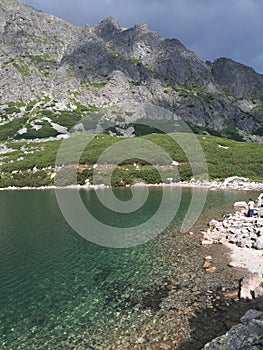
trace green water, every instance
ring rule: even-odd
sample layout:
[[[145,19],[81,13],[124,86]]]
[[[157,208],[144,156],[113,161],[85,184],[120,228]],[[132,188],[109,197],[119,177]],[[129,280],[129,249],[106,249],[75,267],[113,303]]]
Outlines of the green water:
[[[99,349],[99,343],[103,349],[109,340],[114,328],[116,332],[123,327],[128,329],[136,319],[140,328],[140,320],[151,319],[156,311],[145,311],[143,294],[148,287],[154,284],[153,276],[163,282],[165,271],[158,269],[161,255],[165,254],[160,248],[160,237],[133,248],[121,249],[108,248],[89,242],[74,232],[64,219],[58,207],[55,194],[53,190],[37,191],[0,191],[0,349]],[[151,197],[144,209],[131,217],[127,215],[122,219],[103,209],[98,202],[95,191],[81,192],[81,196],[88,207],[92,207],[93,213],[103,219],[103,214],[113,224],[123,226],[126,220],[133,226],[136,220],[143,221],[157,210],[156,205],[162,196],[160,188],[150,190]],[[251,193],[214,191],[209,192],[201,220],[214,213],[230,209],[235,200],[247,200]],[[181,204],[174,220],[167,233],[179,226],[183,219],[192,196],[191,189],[184,189],[182,193]],[[115,190],[119,199],[126,201],[130,198],[130,191],[122,189]],[[183,249],[180,245],[180,234],[172,239],[178,240],[178,249]],[[177,189],[173,189],[173,194],[176,198]]]

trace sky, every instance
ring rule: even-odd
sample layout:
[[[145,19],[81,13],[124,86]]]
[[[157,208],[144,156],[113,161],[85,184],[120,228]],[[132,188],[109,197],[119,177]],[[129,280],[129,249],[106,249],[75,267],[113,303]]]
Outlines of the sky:
[[[82,26],[86,24],[93,26],[107,16],[111,16],[119,22],[121,26],[127,28],[141,22],[147,23],[153,31],[157,32],[162,37],[179,39],[187,49],[195,52],[200,59],[213,61],[220,57],[226,57],[254,68],[259,73],[263,73],[263,0],[258,0],[22,0],[35,8],[54,15],[74,24]]]

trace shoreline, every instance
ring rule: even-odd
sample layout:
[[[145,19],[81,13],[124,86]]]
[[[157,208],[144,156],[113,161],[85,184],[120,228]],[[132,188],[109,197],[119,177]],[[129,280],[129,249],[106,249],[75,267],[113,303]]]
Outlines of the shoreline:
[[[208,223],[208,229],[201,232],[202,236],[201,245],[212,245],[221,244],[229,250],[229,259],[228,266],[235,268],[244,268],[250,273],[259,273],[263,276],[263,206],[256,207],[255,210],[257,210],[252,217],[247,217],[247,210],[240,207],[236,207],[233,202],[233,211],[226,217],[223,220],[213,219]],[[237,202],[243,205],[244,202]]]
[[[263,275],[263,253],[261,250],[251,249],[246,247],[242,248],[241,248],[229,243],[225,243],[224,246],[228,248],[229,248],[229,256],[230,260],[229,263],[234,262],[238,263],[237,264],[237,265],[232,267],[242,268],[246,269],[249,273],[259,273]],[[254,263],[257,262],[256,264]]]
[[[239,180],[235,180],[231,181],[230,178],[223,182],[213,181],[197,181],[183,182],[173,183],[147,184],[142,182],[131,185],[121,186],[115,188],[122,188],[145,187],[165,187],[169,188],[173,187],[188,188],[202,188],[215,191],[218,190],[230,190],[253,191],[263,191],[263,182],[254,182]],[[92,189],[96,190],[99,189],[114,188],[111,186],[103,184],[93,185],[80,185],[76,185],[62,186],[58,186],[54,185],[33,187],[29,186],[17,187],[18,186],[1,187],[0,191],[13,190],[32,190],[69,189],[85,189],[87,190]]]
[[[258,214],[251,217],[247,217],[247,210],[243,209],[237,210],[233,204],[233,214],[224,218],[223,222],[213,219],[209,223],[209,227],[206,233],[203,232],[204,237],[212,239],[212,247],[220,244],[227,249],[227,266],[233,269],[233,273],[239,283],[233,284],[232,289],[226,291],[222,295],[225,300],[235,300],[243,311],[243,316],[231,322],[225,333],[217,335],[202,347],[202,350],[212,350],[222,348],[227,348],[232,344],[236,349],[240,349],[240,344],[246,345],[246,349],[254,348],[261,349],[261,339],[263,328],[263,314],[262,310],[263,294],[263,286],[262,282],[263,276],[263,212],[263,206],[257,206]],[[241,272],[244,276],[240,279]]]

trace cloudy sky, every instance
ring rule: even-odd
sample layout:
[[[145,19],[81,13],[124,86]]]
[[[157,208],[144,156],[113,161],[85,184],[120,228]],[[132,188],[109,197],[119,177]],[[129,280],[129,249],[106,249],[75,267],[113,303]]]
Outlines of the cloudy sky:
[[[77,25],[89,24],[93,26],[107,16],[112,16],[119,22],[122,27],[129,27],[140,22],[145,22],[162,37],[177,38],[189,49],[193,51],[203,60],[213,60],[219,57],[227,57],[252,67],[259,73],[263,73],[263,0],[257,0],[22,0],[34,7],[57,16]]]

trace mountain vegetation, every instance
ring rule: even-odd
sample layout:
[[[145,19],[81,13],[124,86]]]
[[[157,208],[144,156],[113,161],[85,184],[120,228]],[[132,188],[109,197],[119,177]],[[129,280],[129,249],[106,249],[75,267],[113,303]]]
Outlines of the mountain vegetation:
[[[90,184],[94,184],[94,169],[96,169],[96,183],[106,183],[109,169],[113,169],[110,185],[120,186],[143,182],[153,184],[164,182],[168,183],[182,181],[189,181],[195,176],[196,180],[216,180],[221,181],[228,177],[235,176],[245,177],[255,181],[263,182],[263,162],[262,145],[256,143],[242,142],[212,136],[196,135],[203,151],[207,169],[201,166],[198,174],[194,174],[189,158],[180,146],[180,139],[186,139],[188,134],[180,133],[175,135],[171,134],[153,134],[142,136],[137,138],[152,142],[162,148],[167,156],[163,158],[163,154],[157,155],[153,164],[142,159],[134,158],[119,163],[113,159],[110,163],[106,161],[97,163],[100,156],[104,151],[119,141],[127,140],[129,138],[112,136],[105,134],[91,135],[92,139],[82,154],[78,163],[74,163],[74,150],[66,154],[65,167],[60,168],[60,163],[56,161],[59,148],[63,141],[59,140],[39,141],[9,141],[2,145],[0,161],[0,187],[17,186],[33,186],[54,185],[54,178],[59,175],[59,185],[72,185],[72,179],[68,180],[67,175],[71,169],[77,173],[76,184],[84,185],[88,179]],[[86,135],[79,135],[81,143]],[[152,155],[148,153],[144,157],[150,159]],[[134,166],[139,163],[139,167]]]
[[[128,184],[140,181],[155,183],[161,181],[159,172],[153,166],[165,167],[165,180],[170,181],[189,180],[193,176],[189,161],[178,145],[168,141],[172,132],[182,136],[187,130],[197,134],[207,161],[210,179],[220,179],[234,175],[245,176],[258,181],[262,181],[263,108],[263,75],[257,73],[251,68],[227,58],[220,58],[212,62],[203,62],[177,39],[162,38],[143,23],[137,24],[130,28],[123,28],[111,17],[106,18],[95,26],[78,27],[15,0],[0,0],[0,151],[1,187],[21,185],[41,186],[53,184],[56,155],[62,140],[72,135],[98,135],[84,152],[78,164],[78,183],[83,184],[88,179],[92,183],[92,170],[98,159],[99,151],[114,143],[129,137],[147,138],[163,147],[175,162],[180,175],[174,178],[171,164],[159,162],[151,164],[139,159],[131,159],[124,164],[119,164],[113,172],[112,185]],[[139,161],[141,166],[139,170],[134,169],[133,163]],[[101,176],[102,181],[104,169],[102,165]],[[199,177],[207,177],[200,172]]]

